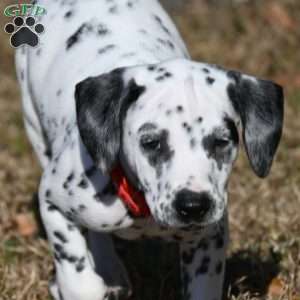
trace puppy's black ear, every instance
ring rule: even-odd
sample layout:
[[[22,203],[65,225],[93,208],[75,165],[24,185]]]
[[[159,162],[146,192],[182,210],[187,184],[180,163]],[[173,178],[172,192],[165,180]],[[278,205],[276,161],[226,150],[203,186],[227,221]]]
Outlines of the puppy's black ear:
[[[243,128],[243,137],[246,150],[252,168],[259,177],[263,177],[267,176],[270,170],[274,156],[280,140],[282,132],[284,110],[283,99],[283,91],[282,87],[270,81],[256,79],[255,77],[246,76],[234,71],[229,71],[228,75],[232,80],[228,87],[228,93],[234,108],[240,116]]]
[[[104,173],[108,173],[114,166],[117,162],[121,144],[122,128],[122,121],[131,103],[135,102],[144,90],[145,88],[137,85],[133,79],[126,83],[122,77],[126,69],[118,69],[96,77],[90,77],[77,84],[75,94],[77,118],[79,132],[83,142],[92,158],[96,164]]]

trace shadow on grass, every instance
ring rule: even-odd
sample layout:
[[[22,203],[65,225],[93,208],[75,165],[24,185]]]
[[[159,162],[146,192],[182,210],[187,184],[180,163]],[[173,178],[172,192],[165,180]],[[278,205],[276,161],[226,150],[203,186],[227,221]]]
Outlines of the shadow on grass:
[[[46,239],[47,237],[46,233],[41,217],[39,207],[39,197],[37,192],[32,194],[31,207],[34,214],[35,219],[37,223],[38,229],[38,236],[41,238]]]
[[[178,256],[178,247],[174,244],[166,243],[155,240],[127,241],[116,239],[115,241],[116,249],[123,261],[129,274],[133,287],[134,294],[131,300],[181,300],[180,295],[180,270]]]
[[[227,260],[226,272],[225,277],[224,299],[227,299],[227,295],[229,291],[233,295],[237,296],[241,293],[247,292],[253,295],[263,296],[267,293],[269,285],[273,278],[277,276],[280,270],[279,265],[280,257],[271,252],[270,252],[268,256],[263,258],[262,254],[258,251],[248,250],[241,250],[231,255]]]
[[[133,284],[134,296],[131,300],[181,300],[180,295],[180,277],[178,253],[178,248],[173,244],[167,244],[162,242],[149,240],[137,242],[126,242],[117,240],[117,249],[125,264]],[[227,260],[227,265],[225,277],[224,296],[226,300],[229,293],[236,296],[246,291],[252,295],[265,295],[271,281],[279,272],[279,258],[271,253],[267,257],[263,257],[259,251],[246,250],[242,250],[231,255]]]
[[[156,240],[127,241],[115,238],[115,246],[128,271],[133,287],[134,294],[131,300],[181,300],[181,291],[179,258],[177,245]],[[242,293],[248,292],[252,295],[257,295],[262,296],[266,294],[271,281],[279,272],[279,267],[280,257],[271,252],[267,257],[258,251],[246,249],[234,253],[227,258],[224,288],[224,295],[223,300],[227,299],[228,294],[236,296]],[[39,225],[39,237],[46,238],[45,231],[40,216],[38,206],[38,196],[34,193],[32,204],[36,219]]]

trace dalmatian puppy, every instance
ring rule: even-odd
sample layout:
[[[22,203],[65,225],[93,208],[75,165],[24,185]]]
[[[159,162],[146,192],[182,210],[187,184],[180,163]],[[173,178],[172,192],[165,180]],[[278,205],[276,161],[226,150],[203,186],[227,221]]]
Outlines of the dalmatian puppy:
[[[111,234],[127,239],[160,238],[178,243],[180,250],[182,286],[182,300],[221,300],[227,236],[227,186],[232,167],[238,153],[240,128],[251,167],[259,177],[265,177],[269,172],[281,135],[283,119],[283,89],[274,83],[211,65],[192,61],[178,32],[157,0],[90,0],[84,1],[68,0],[38,1],[48,12],[40,21],[46,27],[38,48],[21,48],[16,55],[17,71],[22,93],[24,116],[27,132],[43,169],[39,190],[40,210],[54,258],[56,277],[50,285],[50,292],[55,300],[90,300],[127,299],[132,293],[125,269],[114,251]],[[112,174],[116,167],[123,172],[121,178],[126,179],[133,190],[143,197],[146,209],[134,211],[118,191],[119,185]],[[87,236],[81,229],[88,228]]]

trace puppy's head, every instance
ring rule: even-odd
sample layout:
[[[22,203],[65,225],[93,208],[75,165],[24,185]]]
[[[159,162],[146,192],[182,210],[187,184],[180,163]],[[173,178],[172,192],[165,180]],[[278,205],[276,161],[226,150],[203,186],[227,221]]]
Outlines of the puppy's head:
[[[262,80],[233,71],[227,71],[211,65],[197,63],[181,59],[155,65],[118,69],[106,74],[84,80],[76,86],[76,101],[78,125],[82,140],[94,161],[104,173],[108,173],[116,164],[121,163],[127,174],[144,193],[148,205],[154,218],[162,225],[179,227],[193,224],[204,225],[216,222],[221,219],[226,208],[227,198],[227,182],[238,151],[239,141],[238,127],[241,128],[247,154],[254,172],[262,178],[268,174],[281,136],[283,117],[283,95],[282,88],[269,81]]]

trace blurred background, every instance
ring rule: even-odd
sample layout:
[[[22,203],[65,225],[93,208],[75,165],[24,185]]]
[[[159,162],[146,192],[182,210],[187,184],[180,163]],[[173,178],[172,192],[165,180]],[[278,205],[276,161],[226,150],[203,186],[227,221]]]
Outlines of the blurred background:
[[[277,299],[300,300],[300,294],[300,30],[300,0],[164,0],[163,3],[172,16],[184,38],[192,55],[195,60],[213,63],[276,81],[285,87],[285,124],[283,136],[270,176],[263,180],[256,178],[250,169],[242,148],[230,183],[230,201],[229,205],[231,241],[227,262],[226,279],[224,299]],[[41,172],[25,134],[22,121],[20,96],[14,69],[13,51],[9,44],[9,37],[2,28],[10,20],[2,14],[3,9],[14,1],[1,0],[0,5],[0,267],[0,300],[48,300],[47,281],[52,276],[53,268],[47,244],[38,222],[36,204],[36,192]],[[148,242],[146,246],[140,243],[119,244],[118,248],[125,259],[135,286],[134,300],[179,300],[179,283],[176,250],[172,245],[160,245],[154,242]]]

